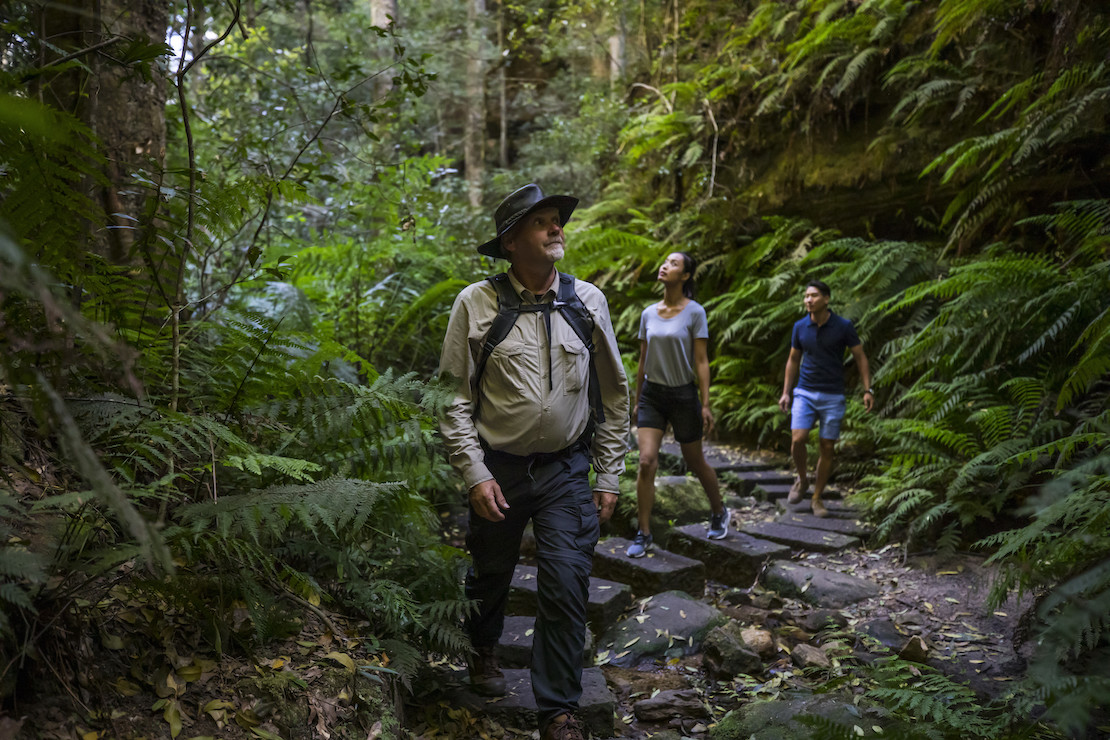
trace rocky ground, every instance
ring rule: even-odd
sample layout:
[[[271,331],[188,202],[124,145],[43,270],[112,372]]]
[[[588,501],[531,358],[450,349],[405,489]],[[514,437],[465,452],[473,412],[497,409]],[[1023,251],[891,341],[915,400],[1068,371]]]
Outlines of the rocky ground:
[[[846,575],[875,587],[869,596],[846,604],[821,605],[803,593],[785,597],[757,583],[737,587],[709,579],[694,600],[714,609],[746,635],[738,640],[758,647],[759,660],[739,673],[734,662],[721,672],[716,644],[728,638],[719,632],[693,647],[681,644],[661,654],[637,654],[636,650],[650,639],[650,631],[601,633],[593,653],[615,702],[615,738],[715,738],[716,725],[729,711],[761,698],[797,697],[833,684],[852,686],[860,653],[871,655],[885,650],[933,667],[974,689],[984,702],[1003,697],[1024,672],[1025,661],[1010,639],[1028,601],[988,605],[991,573],[982,556],[964,552],[941,557],[934,553],[906,553],[897,543],[875,548],[849,547],[831,552],[809,552],[798,548],[789,553],[789,562]],[[443,665],[429,677],[424,693],[410,703],[406,723],[417,739],[478,737],[507,738],[537,737],[526,712],[516,713],[466,698],[463,665]],[[783,520],[783,500],[732,496],[734,528]],[[645,619],[649,609],[638,599],[630,611]],[[442,717],[454,707],[455,713],[447,728]],[[685,619],[693,609],[673,606]],[[606,570],[595,558],[595,571]]]
[[[823,604],[811,598],[822,588],[815,580],[781,594],[766,587],[772,575],[768,568],[739,584],[704,577],[690,595],[636,593],[615,624],[599,629],[587,658],[601,722],[620,738],[718,738],[725,715],[758,699],[775,698],[787,714],[815,711],[821,690],[836,686],[848,697],[861,690],[855,667],[884,646],[969,684],[984,700],[1002,696],[1024,672],[1024,661],[1010,640],[1026,603],[986,604],[992,574],[978,554],[958,553],[943,559],[932,553],[906,553],[897,544],[872,548],[863,544],[822,552],[787,547],[783,560],[794,567],[812,566],[868,584],[870,594],[849,603]],[[56,656],[39,656],[65,690],[54,693],[20,690],[18,703],[0,717],[0,739],[77,738],[362,738],[403,737],[412,740],[537,738],[526,695],[517,708],[486,703],[468,695],[463,664],[436,657],[412,689],[390,696],[387,662],[324,613],[303,604],[290,604],[290,612],[305,615],[298,633],[260,654],[212,656],[190,651],[189,645],[204,645],[193,614],[160,611],[132,597],[122,583],[85,608],[97,613],[95,633],[71,633]],[[769,483],[763,493],[731,490],[733,541],[746,536],[739,530],[783,521],[782,493]],[[457,512],[445,512],[445,536],[460,543],[463,521]],[[401,727],[387,707],[398,696],[405,696]],[[517,669],[521,694],[528,694],[526,670]],[[662,632],[665,644],[654,653],[645,648]],[[870,737],[877,726],[860,720],[859,731]],[[716,463],[736,462],[725,450]],[[667,618],[691,621],[665,627]],[[686,627],[705,616],[697,630]],[[639,626],[643,636],[627,637]]]

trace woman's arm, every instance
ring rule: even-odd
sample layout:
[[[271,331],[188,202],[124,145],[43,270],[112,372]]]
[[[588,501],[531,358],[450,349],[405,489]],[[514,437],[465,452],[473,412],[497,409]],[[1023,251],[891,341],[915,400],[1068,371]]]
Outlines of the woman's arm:
[[[638,412],[638,406],[640,395],[645,377],[644,366],[647,348],[647,344],[646,340],[640,340],[640,352],[638,360],[635,383],[635,393],[632,411],[632,417],[634,421]]]
[[[710,382],[710,376],[708,356],[708,338],[695,338],[694,343],[694,354],[695,370],[700,393],[703,421],[705,428],[704,434],[708,435],[712,430],[714,422],[710,404],[709,392]]]

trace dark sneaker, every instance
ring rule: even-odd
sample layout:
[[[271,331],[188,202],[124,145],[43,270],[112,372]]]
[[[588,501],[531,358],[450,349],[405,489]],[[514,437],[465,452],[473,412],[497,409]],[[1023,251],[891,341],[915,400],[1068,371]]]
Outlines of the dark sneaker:
[[[722,513],[716,514],[712,514],[707,535],[708,539],[718,540],[723,539],[727,536],[730,519],[730,513],[728,507],[723,507]]]
[[[585,740],[586,736],[585,731],[581,725],[573,715],[567,714],[556,717],[547,727],[542,736],[542,740]]]
[[[472,688],[474,692],[482,696],[503,696],[506,692],[506,683],[493,646],[475,648],[476,653],[470,656],[468,664],[468,671]]]
[[[646,534],[638,531],[627,551],[627,556],[631,558],[639,558],[644,556],[647,552],[653,548],[653,538],[651,534]]]

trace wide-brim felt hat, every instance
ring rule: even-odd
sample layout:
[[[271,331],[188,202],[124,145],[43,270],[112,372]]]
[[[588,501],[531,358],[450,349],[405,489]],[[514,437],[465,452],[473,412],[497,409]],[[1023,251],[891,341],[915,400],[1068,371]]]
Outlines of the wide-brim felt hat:
[[[496,258],[508,258],[501,246],[501,237],[526,215],[531,212],[542,208],[553,207],[558,209],[560,217],[560,224],[565,226],[579,202],[577,198],[565,195],[557,195],[545,196],[537,184],[529,184],[508,195],[497,208],[494,215],[497,236],[476,248],[479,253]]]

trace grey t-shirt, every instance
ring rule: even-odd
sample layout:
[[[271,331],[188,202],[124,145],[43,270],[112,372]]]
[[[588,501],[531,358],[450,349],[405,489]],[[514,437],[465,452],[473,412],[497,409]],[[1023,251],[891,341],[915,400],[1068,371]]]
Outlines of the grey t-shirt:
[[[708,328],[705,309],[692,299],[676,316],[666,319],[659,317],[655,303],[645,308],[641,315],[639,339],[647,342],[644,364],[645,379],[654,383],[667,386],[682,386],[696,381],[694,362],[694,339],[708,339]]]

